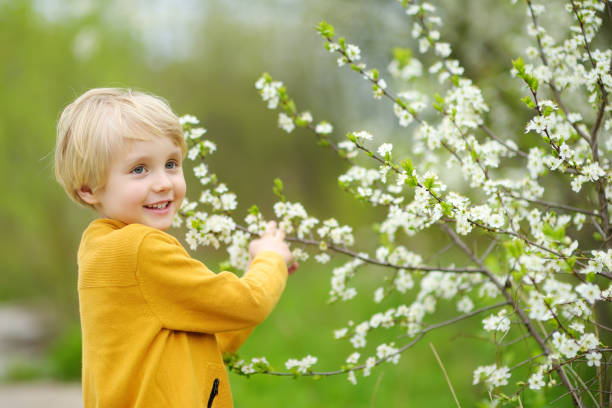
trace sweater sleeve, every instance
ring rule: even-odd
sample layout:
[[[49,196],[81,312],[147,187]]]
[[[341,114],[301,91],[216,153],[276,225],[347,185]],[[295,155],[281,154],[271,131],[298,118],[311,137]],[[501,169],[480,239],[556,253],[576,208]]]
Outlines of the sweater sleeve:
[[[202,263],[190,257],[183,247],[171,236],[158,230],[145,235],[138,251],[137,277],[144,297],[153,312],[159,319],[164,327],[173,330],[212,333],[241,330],[256,326],[266,318],[275,306],[285,286],[287,275],[287,267],[282,257],[275,252],[264,251],[257,255],[241,279],[230,272],[213,273]]]
[[[228,353],[232,354],[237,352],[238,350],[251,334],[255,327],[249,327],[244,329],[232,331],[216,333],[217,342],[222,353]]]

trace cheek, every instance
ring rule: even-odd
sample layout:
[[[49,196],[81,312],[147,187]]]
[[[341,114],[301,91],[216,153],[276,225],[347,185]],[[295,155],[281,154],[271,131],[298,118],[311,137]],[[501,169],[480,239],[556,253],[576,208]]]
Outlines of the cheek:
[[[125,182],[121,187],[121,192],[120,194],[123,199],[122,201],[126,204],[136,204],[140,205],[144,201],[146,200],[147,194],[147,189],[145,183],[135,183]]]
[[[186,183],[184,178],[181,174],[181,176],[177,176],[177,177],[174,183],[174,186],[176,198],[183,199],[186,193]]]

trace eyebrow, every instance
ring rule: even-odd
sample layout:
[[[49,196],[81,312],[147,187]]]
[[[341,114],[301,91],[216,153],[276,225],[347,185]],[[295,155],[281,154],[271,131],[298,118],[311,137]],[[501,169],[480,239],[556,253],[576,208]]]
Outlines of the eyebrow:
[[[142,155],[135,155],[130,157],[130,156],[126,157],[126,162],[131,166],[139,162],[144,162],[148,161],[152,159],[152,156],[144,154]],[[177,158],[180,160],[182,157],[182,153],[179,147],[175,150],[169,151],[169,152],[167,156],[169,158]]]

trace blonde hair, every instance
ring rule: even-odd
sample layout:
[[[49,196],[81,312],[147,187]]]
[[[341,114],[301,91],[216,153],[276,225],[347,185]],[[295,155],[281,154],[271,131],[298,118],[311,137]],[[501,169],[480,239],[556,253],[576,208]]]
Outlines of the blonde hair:
[[[85,186],[93,192],[103,187],[106,181],[108,169],[113,157],[128,139],[135,140],[150,140],[160,137],[166,137],[183,150],[183,156],[187,150],[181,125],[178,118],[162,98],[129,89],[115,88],[97,88],[87,91],[64,109],[58,122],[55,158],[55,176],[72,200],[84,206],[92,207],[80,198],[78,191]]]

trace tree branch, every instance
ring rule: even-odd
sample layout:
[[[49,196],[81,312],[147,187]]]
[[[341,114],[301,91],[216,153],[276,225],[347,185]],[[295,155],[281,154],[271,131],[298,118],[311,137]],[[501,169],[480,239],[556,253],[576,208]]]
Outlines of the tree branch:
[[[523,324],[527,329],[529,333],[536,341],[545,355],[549,356],[551,353],[545,341],[537,331],[528,317],[523,310],[513,298],[510,292],[512,284],[509,279],[502,285],[497,279],[493,273],[489,271],[473,252],[469,249],[457,234],[447,224],[441,224],[443,228],[457,244],[480,268],[484,269],[487,276],[498,288],[508,302],[514,305],[514,311],[518,316]],[[577,394],[562,367],[557,367],[556,371],[565,387],[570,391],[575,405],[581,408],[585,406],[584,405],[579,394]]]
[[[439,323],[431,325],[420,331],[414,339],[400,348],[398,351],[385,357],[379,359],[374,363],[374,367],[382,363],[389,360],[414,345],[430,331],[453,324],[471,317],[486,311],[505,306],[509,304],[507,301],[481,308],[476,310]],[[358,371],[366,368],[365,363],[357,366],[350,368],[326,372],[310,372],[301,375],[305,376],[329,376],[343,374],[353,371]],[[279,372],[270,371],[260,373],[265,374],[279,376],[295,376],[295,373],[285,372]],[[408,336],[404,335],[399,337],[400,339]]]

